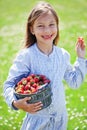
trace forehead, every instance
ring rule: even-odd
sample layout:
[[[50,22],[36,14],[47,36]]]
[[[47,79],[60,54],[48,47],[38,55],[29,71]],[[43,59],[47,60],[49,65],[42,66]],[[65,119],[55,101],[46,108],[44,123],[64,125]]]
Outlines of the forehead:
[[[55,17],[51,11],[44,13],[39,16],[35,21],[35,23],[42,22],[52,21],[56,22],[56,18]]]

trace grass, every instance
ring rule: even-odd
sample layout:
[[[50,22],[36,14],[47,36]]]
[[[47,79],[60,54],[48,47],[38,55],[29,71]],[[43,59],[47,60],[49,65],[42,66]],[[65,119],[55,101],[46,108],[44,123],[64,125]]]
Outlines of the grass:
[[[22,121],[25,114],[25,112],[21,111],[13,111],[9,108],[8,107],[4,99],[3,94],[3,83],[6,79],[10,67],[16,54],[20,48],[21,45],[24,38],[26,21],[30,10],[31,10],[33,6],[37,1],[38,0],[24,0],[26,1],[20,0],[16,1],[18,0],[13,1],[9,0],[1,0],[0,3],[0,54],[0,99],[1,103],[0,104],[0,130],[19,130],[21,126]],[[49,0],[45,0],[47,1],[53,5],[59,15],[60,23],[59,28],[60,26],[60,36],[59,47],[63,47],[67,50],[68,50],[71,55],[71,63],[74,63],[75,59],[76,59],[75,46],[76,41],[78,36],[83,36],[86,42],[87,40],[87,1],[85,0],[63,0],[65,1],[57,0],[59,1],[53,0],[55,1]],[[87,130],[87,94],[86,90],[87,82],[87,75],[84,81],[84,82],[78,90],[73,90],[68,87],[68,85],[64,82],[65,85],[66,99],[68,114],[69,117],[68,130]],[[86,56],[87,58],[87,53]]]

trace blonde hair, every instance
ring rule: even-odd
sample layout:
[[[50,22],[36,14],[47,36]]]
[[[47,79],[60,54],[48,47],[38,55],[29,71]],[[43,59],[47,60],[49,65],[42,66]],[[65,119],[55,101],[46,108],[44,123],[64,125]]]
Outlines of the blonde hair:
[[[31,46],[36,42],[36,38],[35,35],[32,34],[30,29],[34,23],[37,18],[41,15],[47,13],[48,11],[52,11],[51,12],[53,15],[56,21],[57,25],[57,35],[54,40],[53,43],[55,45],[57,45],[59,37],[59,29],[58,24],[59,26],[59,20],[57,15],[55,11],[50,4],[49,4],[45,2],[41,2],[35,6],[30,13],[30,14],[27,21],[26,30],[26,35],[24,47],[27,48]]]

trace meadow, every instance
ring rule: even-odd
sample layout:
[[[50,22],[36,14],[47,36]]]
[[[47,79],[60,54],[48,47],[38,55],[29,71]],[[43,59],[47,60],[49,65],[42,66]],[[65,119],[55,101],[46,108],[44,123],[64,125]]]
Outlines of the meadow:
[[[15,1],[9,0],[0,0],[0,50],[0,100],[0,130],[19,130],[21,126],[24,117],[26,113],[21,110],[17,111],[11,110],[7,105],[3,96],[3,84],[7,77],[9,69],[12,64],[14,58],[21,47],[23,43],[25,35],[25,31],[27,18],[30,11],[35,4],[39,0],[13,0]],[[76,59],[75,46],[77,39],[79,36],[83,36],[87,46],[87,1],[85,0],[45,0],[48,2],[53,5],[57,12],[60,20],[59,28],[60,32],[60,39],[58,45],[59,46],[64,48],[70,53],[71,57],[71,63],[73,64]],[[75,90],[71,89],[64,81],[66,97],[66,102],[68,113],[68,121],[69,119],[68,126],[68,130],[87,130],[87,76],[86,76],[80,88]],[[87,57],[87,53],[86,54],[86,59]],[[87,47],[86,50],[87,51]]]

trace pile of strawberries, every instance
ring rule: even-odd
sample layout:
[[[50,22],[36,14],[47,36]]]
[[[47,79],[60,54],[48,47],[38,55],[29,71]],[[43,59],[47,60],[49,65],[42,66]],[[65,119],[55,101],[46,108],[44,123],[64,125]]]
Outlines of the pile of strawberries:
[[[34,93],[38,91],[38,89],[40,89],[43,85],[51,83],[50,82],[50,80],[44,75],[40,75],[32,74],[28,76],[28,77],[20,79],[22,80],[18,82],[15,88],[15,91],[20,94],[30,94]]]

